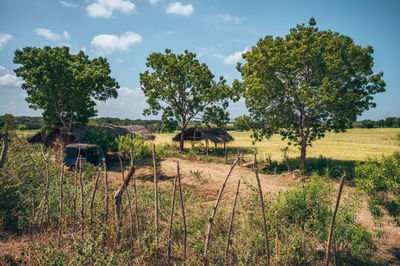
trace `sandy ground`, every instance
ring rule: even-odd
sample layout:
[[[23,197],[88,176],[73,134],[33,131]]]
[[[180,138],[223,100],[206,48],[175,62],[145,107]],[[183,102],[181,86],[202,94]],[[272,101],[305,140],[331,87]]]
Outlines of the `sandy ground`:
[[[200,161],[179,160],[181,177],[183,189],[192,189],[206,197],[212,205],[217,197],[217,196],[224,179],[232,165],[212,163]],[[400,265],[400,228],[390,224],[386,218],[380,226],[374,224],[373,220],[367,208],[367,204],[364,200],[359,217],[359,221],[376,233],[380,230],[382,237],[377,238],[378,244],[378,249],[377,256],[388,261],[388,264],[396,265]],[[250,168],[236,165],[226,185],[223,197],[233,197],[236,190],[238,179],[241,178],[242,182],[240,193],[249,193],[249,184],[257,187],[254,173]],[[268,175],[260,174],[261,185],[266,197],[273,197],[276,192],[286,189],[295,182],[292,172],[278,175]],[[163,189],[172,189],[173,183],[173,179],[177,172],[177,163],[178,159],[172,158],[166,158],[161,163],[161,176],[159,180],[159,186]],[[0,242],[0,256],[7,254],[19,255],[17,246],[32,240],[25,237],[20,237],[4,242]],[[143,167],[136,170],[135,176],[139,185],[153,185],[153,178],[152,174],[148,168]],[[116,186],[122,184],[121,173],[117,170],[120,168],[115,165],[109,170],[109,181],[112,186]],[[347,186],[344,193],[352,193],[355,189]]]

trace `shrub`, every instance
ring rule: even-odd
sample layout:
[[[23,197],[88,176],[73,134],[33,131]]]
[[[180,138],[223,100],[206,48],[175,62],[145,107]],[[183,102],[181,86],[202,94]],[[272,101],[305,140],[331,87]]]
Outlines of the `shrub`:
[[[108,130],[98,128],[100,129],[93,130],[89,130],[89,129],[85,130],[82,136],[81,137],[81,142],[85,143],[96,144],[100,146],[103,150],[105,152],[114,152],[118,151],[118,146],[115,137],[114,133]]]
[[[396,152],[390,156],[384,156],[380,159],[370,159],[367,163],[360,165],[356,168],[356,182],[359,188],[360,188],[366,192],[369,198],[368,203],[371,214],[376,218],[380,218],[386,213],[393,218],[396,223],[400,226],[400,152]]]

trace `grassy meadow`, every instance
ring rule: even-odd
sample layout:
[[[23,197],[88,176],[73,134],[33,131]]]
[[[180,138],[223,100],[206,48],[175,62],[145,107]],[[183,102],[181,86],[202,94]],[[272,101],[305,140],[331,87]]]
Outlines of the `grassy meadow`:
[[[350,129],[346,132],[342,133],[338,133],[328,132],[324,138],[315,141],[312,146],[307,148],[307,158],[317,158],[323,156],[330,159],[352,161],[363,161],[371,157],[378,157],[382,155],[388,155],[400,150],[400,141],[398,137],[400,133],[400,128],[376,128],[370,129],[358,128],[356,129]],[[261,142],[257,142],[255,146],[258,150],[259,155],[261,159],[270,156],[272,160],[282,161],[283,157],[283,150],[287,145],[287,141],[282,141],[281,135],[274,135],[269,139],[265,139]],[[251,136],[251,132],[246,132],[228,131],[236,139],[228,144],[228,148],[247,147],[253,147]],[[166,133],[162,134],[156,134],[156,144],[173,144],[172,139],[176,133]],[[288,155],[291,159],[301,156],[298,147],[293,146],[289,146]],[[186,148],[191,148],[190,142],[184,144]]]

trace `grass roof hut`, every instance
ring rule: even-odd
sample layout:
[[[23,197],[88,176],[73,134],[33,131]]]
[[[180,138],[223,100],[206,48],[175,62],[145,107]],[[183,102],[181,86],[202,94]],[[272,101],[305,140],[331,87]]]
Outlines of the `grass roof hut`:
[[[220,129],[208,127],[192,127],[187,129],[183,132],[184,136],[184,141],[189,141],[193,142],[196,141],[205,140],[206,142],[206,152],[208,156],[208,150],[209,144],[208,146],[209,141],[213,142],[215,145],[223,143],[224,144],[225,156],[226,154],[226,143],[233,141],[234,139],[227,131]],[[181,135],[183,133],[178,133],[173,139],[173,141],[180,141]]]

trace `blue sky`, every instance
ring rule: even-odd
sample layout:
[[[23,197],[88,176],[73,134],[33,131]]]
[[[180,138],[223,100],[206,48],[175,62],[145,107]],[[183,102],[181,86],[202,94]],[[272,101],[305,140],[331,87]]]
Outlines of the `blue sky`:
[[[253,1],[183,0],[177,1],[159,0],[0,0],[0,114],[9,113],[16,115],[41,115],[40,111],[30,110],[24,99],[26,93],[20,87],[22,81],[15,77],[13,70],[17,67],[12,61],[15,50],[28,46],[42,47],[46,45],[53,46],[69,46],[74,54],[83,49],[91,58],[102,56],[108,58],[112,71],[111,75],[120,83],[119,98],[97,104],[98,116],[105,116],[134,119],[143,118],[142,111],[147,105],[139,84],[139,73],[144,71],[147,56],[153,52],[163,52],[167,47],[175,53],[181,53],[186,49],[196,53],[200,61],[207,64],[216,77],[223,75],[229,83],[240,76],[236,70],[236,62],[241,59],[241,52],[254,46],[259,39],[267,35],[284,36],[298,23],[307,23],[310,17],[315,17],[319,29],[329,29],[352,37],[356,44],[363,46],[370,45],[374,46],[375,72],[383,71],[385,81],[387,85],[386,92],[375,96],[376,108],[365,112],[359,119],[379,119],[391,116],[400,116],[400,54],[399,49],[400,1],[281,1],[275,0]],[[229,110],[232,119],[247,112],[243,100],[230,106]]]

